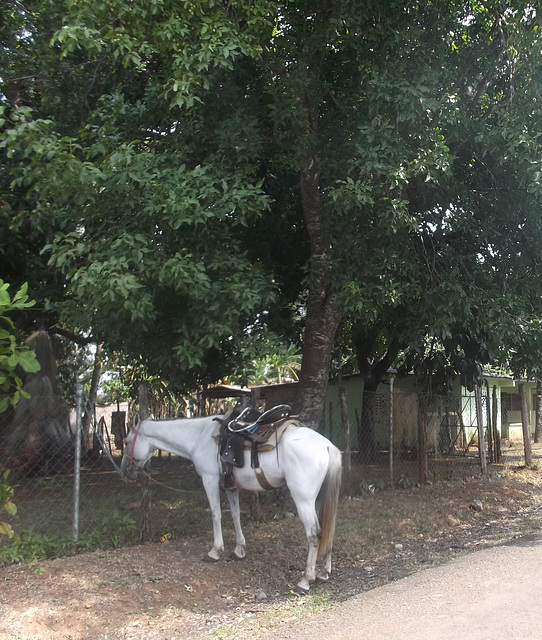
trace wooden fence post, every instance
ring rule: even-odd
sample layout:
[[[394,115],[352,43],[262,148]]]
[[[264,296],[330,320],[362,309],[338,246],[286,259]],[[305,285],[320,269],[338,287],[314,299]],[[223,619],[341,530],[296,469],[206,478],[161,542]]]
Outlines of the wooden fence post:
[[[493,408],[492,413],[492,423],[494,447],[494,457],[497,464],[502,464],[502,453],[501,446],[500,433],[498,428],[497,417],[498,408],[497,397],[497,387],[493,385],[492,398],[492,404]]]
[[[539,443],[542,437],[542,382],[539,380],[537,380],[536,389],[536,404],[535,423],[534,442]]]
[[[520,391],[521,403],[521,407],[522,425],[524,445],[525,462],[525,466],[529,468],[532,466],[532,450],[530,428],[530,423],[527,399],[527,395],[525,383],[521,382],[518,386]]]
[[[342,428],[345,446],[344,455],[344,468],[345,480],[348,481],[351,474],[351,448],[350,425],[348,417],[347,392],[342,375],[341,371],[339,371],[338,384],[338,391],[340,407]]]
[[[428,479],[428,468],[427,445],[427,400],[425,394],[418,394],[418,460],[419,484],[426,484]]]
[[[114,438],[114,447],[124,453],[124,440],[126,436],[126,412],[122,411],[111,412],[111,432]]]

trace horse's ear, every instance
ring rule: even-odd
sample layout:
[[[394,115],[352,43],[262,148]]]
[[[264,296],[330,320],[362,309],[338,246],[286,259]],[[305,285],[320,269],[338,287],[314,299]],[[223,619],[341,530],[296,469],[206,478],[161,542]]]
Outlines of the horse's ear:
[[[140,414],[138,413],[136,413],[134,417],[133,426],[134,429],[138,427],[138,426],[141,421]]]

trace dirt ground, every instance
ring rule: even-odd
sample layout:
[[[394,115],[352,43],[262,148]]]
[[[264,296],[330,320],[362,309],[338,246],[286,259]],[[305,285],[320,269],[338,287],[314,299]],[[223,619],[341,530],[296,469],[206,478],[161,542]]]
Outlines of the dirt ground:
[[[189,638],[257,638],[288,621],[312,614],[354,595],[470,551],[513,539],[539,529],[542,522],[542,472],[510,467],[483,477],[405,489],[367,490],[361,497],[341,499],[335,544],[335,568],[329,583],[315,586],[308,596],[298,597],[291,590],[303,568],[306,550],[304,535],[298,521],[290,512],[270,513],[260,522],[250,521],[245,528],[249,556],[242,562],[223,560],[213,565],[200,561],[212,542],[208,535],[180,540],[175,539],[127,548],[100,551],[23,566],[0,567],[0,639],[29,640],[45,639],[64,640],[131,639],[183,640]],[[227,553],[234,547],[227,513],[224,522]]]

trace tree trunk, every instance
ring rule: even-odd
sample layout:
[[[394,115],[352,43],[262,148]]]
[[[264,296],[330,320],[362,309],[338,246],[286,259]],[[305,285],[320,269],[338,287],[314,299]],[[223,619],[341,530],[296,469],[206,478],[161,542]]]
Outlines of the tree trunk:
[[[358,433],[358,457],[361,462],[374,462],[377,457],[377,448],[374,438],[374,409],[376,394],[379,385],[392,365],[399,351],[399,345],[397,339],[392,339],[385,353],[380,358],[372,359],[371,355],[375,352],[375,345],[379,338],[381,333],[377,322],[370,329],[358,328],[353,332],[353,341],[358,367],[364,382],[362,401],[362,413]]]
[[[297,410],[301,421],[312,428],[321,430],[323,426],[325,406],[325,397],[327,391],[331,356],[340,315],[331,302],[321,298],[318,294],[312,293],[309,297],[303,343],[303,357],[299,380],[300,384],[300,391],[297,401]]]
[[[90,427],[94,416],[94,412],[102,369],[101,367],[102,353],[103,349],[101,344],[97,344],[95,358],[88,398],[86,404],[85,412],[83,416],[82,424],[83,444],[83,452],[92,448],[93,444],[90,438]]]
[[[328,30],[333,27],[331,21],[335,4],[330,0],[322,0],[317,4],[312,25],[313,37],[307,40],[307,45],[301,53],[299,62],[305,79],[300,85],[299,99],[305,111],[306,121],[299,137],[299,148],[303,150],[300,163],[299,182],[302,209],[311,252],[305,327],[304,331],[302,363],[299,380],[300,392],[297,399],[296,408],[302,421],[312,428],[321,429],[324,422],[325,400],[328,384],[331,355],[341,315],[329,281],[326,257],[331,245],[326,228],[321,196],[319,169],[319,106],[322,100],[321,85],[322,64],[327,54]]]
[[[296,407],[302,421],[312,428],[321,429],[324,421],[325,397],[327,390],[331,357],[335,336],[341,316],[329,286],[327,268],[325,264],[326,253],[330,245],[323,225],[317,154],[313,141],[317,139],[318,121],[317,109],[308,104],[307,109],[309,128],[305,142],[309,146],[300,173],[300,191],[305,223],[308,234],[311,252],[309,284],[303,345],[303,355],[299,381],[300,389]]]
[[[141,383],[138,388],[139,402],[139,412],[141,420],[147,419],[150,414],[149,404],[148,389],[145,383]]]

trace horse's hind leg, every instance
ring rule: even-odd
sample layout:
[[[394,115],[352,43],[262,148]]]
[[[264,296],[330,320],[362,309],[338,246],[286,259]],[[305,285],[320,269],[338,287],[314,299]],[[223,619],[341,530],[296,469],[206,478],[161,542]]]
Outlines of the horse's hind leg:
[[[316,565],[318,550],[318,537],[310,535],[312,536],[307,536],[308,540],[308,552],[305,571],[301,579],[296,586],[298,591],[303,592],[308,592],[311,584],[316,580]]]
[[[226,492],[229,504],[236,537],[236,545],[231,557],[240,560],[244,558],[246,553],[246,543],[244,535],[241,528],[240,511],[239,494],[237,489],[228,489]]]
[[[316,580],[324,582],[328,581],[329,577],[331,573],[332,563],[331,556],[332,552],[330,548],[326,553],[322,559],[320,571],[316,574]]]
[[[313,501],[298,501],[292,493],[295,502],[297,507],[298,515],[305,529],[308,543],[308,551],[305,571],[301,579],[297,584],[297,590],[301,592],[307,592],[310,588],[310,584],[314,582],[316,578],[316,566],[321,529],[318,520]]]

